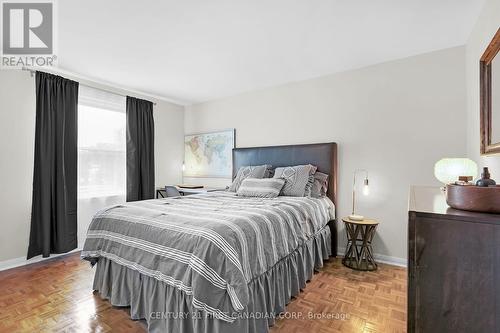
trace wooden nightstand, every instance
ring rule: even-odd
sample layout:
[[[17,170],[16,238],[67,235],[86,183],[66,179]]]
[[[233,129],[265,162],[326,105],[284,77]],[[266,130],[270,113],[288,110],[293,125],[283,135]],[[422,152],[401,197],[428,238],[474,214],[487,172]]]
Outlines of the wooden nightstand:
[[[372,271],[377,269],[377,264],[375,261],[373,256],[372,241],[374,234],[379,223],[375,220],[371,219],[366,219],[359,221],[352,220],[347,217],[341,218],[345,225],[347,237],[347,243],[345,256],[342,260],[343,265],[356,270],[367,271]]]

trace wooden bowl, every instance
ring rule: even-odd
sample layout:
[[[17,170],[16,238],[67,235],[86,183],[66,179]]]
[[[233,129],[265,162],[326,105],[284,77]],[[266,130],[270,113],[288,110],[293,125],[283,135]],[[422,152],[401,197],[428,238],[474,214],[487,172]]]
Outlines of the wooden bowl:
[[[453,208],[462,210],[479,212],[490,213],[500,213],[500,186],[486,187],[450,185],[452,184],[446,186],[446,200],[448,205]]]

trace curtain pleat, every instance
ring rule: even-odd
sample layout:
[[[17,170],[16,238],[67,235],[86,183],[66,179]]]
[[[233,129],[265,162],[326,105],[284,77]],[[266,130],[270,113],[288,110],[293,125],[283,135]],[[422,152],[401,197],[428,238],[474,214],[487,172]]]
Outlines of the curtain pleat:
[[[153,103],[151,102],[127,96],[126,110],[127,118],[127,148],[127,201],[134,201],[150,199],[154,198],[155,187],[154,152],[154,132]]]
[[[52,74],[36,72],[36,119],[33,188],[30,238],[27,259],[41,254],[46,258],[52,253],[64,253],[77,248],[77,135],[78,83]]]

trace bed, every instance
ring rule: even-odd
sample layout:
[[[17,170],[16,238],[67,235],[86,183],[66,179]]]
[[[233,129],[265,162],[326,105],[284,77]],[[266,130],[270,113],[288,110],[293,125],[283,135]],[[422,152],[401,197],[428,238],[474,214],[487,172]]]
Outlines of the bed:
[[[337,147],[335,143],[241,148],[233,149],[233,179],[240,166],[270,164],[276,167],[311,163],[318,167],[318,171],[328,174],[330,179],[326,198],[295,197],[261,198],[244,198],[229,192],[217,192],[181,197],[141,201],[110,207],[96,214],[89,228],[81,257],[96,266],[93,288],[113,305],[130,307],[131,319],[146,319],[149,332],[211,332],[215,333],[236,332],[266,333],[290,300],[306,287],[306,283],[331,255],[336,255],[336,235],[335,214],[337,170]]]

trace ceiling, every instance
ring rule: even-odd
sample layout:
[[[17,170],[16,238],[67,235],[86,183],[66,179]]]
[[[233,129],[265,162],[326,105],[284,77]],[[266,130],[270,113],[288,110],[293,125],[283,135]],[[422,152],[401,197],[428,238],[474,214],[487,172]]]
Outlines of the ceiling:
[[[184,104],[196,103],[289,82],[302,80],[441,49],[465,44],[483,4],[483,0],[229,0],[151,0],[147,1],[99,0],[58,0],[58,59],[60,68],[92,78],[135,90],[166,97]]]

